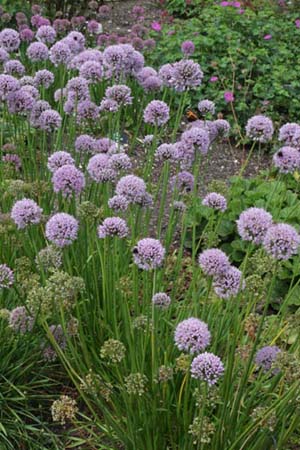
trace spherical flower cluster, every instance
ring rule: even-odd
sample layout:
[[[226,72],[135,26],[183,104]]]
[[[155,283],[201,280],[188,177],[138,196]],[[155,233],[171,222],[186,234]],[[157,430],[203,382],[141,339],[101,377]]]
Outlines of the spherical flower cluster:
[[[194,177],[192,173],[185,171],[181,171],[183,172],[180,172],[172,178],[170,182],[172,187],[177,189],[180,192],[189,192],[193,191],[194,187]]]
[[[46,44],[49,43],[54,43],[56,38],[56,32],[54,28],[49,25],[43,25],[39,27],[36,33],[36,39]]]
[[[68,152],[62,151],[58,151],[54,153],[48,158],[47,168],[53,173],[54,172],[61,167],[65,165],[74,165],[75,162],[73,158]]]
[[[13,52],[17,51],[20,45],[20,41],[19,34],[18,32],[10,28],[4,28],[0,33],[0,47],[1,47],[8,52]]]
[[[114,181],[117,175],[115,170],[111,167],[110,163],[110,159],[109,155],[100,153],[95,155],[90,159],[88,163],[87,170],[91,178],[95,181],[99,183],[104,182]]]
[[[227,207],[227,201],[225,197],[218,193],[214,192],[207,194],[204,198],[202,202],[202,205],[206,206],[215,210],[223,212],[226,211]]]
[[[33,43],[29,45],[26,52],[29,59],[32,62],[46,61],[49,57],[49,51],[47,46],[41,42],[33,42]]]
[[[57,41],[50,49],[50,56],[49,58],[52,63],[56,66],[60,64],[62,64],[66,65],[69,61],[71,57],[71,52],[69,46],[65,43],[61,41]]]
[[[230,125],[228,121],[223,119],[218,119],[213,122],[213,123],[217,131],[219,137],[224,137],[228,136],[230,129]]]
[[[207,382],[209,386],[215,385],[224,372],[224,366],[220,358],[212,353],[204,352],[193,359],[191,366],[191,377]]]
[[[203,100],[198,103],[198,109],[202,115],[205,115],[209,114],[214,115],[215,113],[215,103],[209,100]]]
[[[173,160],[175,159],[177,154],[175,145],[171,144],[165,144],[162,144],[156,149],[155,156],[158,160],[162,160],[164,161],[169,160]]]
[[[57,169],[52,176],[52,180],[54,192],[58,193],[61,192],[64,197],[69,197],[74,194],[79,195],[85,186],[85,181],[84,174],[72,164],[70,165],[67,164]]]
[[[25,68],[23,64],[18,60],[13,59],[6,62],[5,61],[4,68],[4,72],[7,74],[11,75],[20,76],[24,75],[25,71]]]
[[[28,43],[33,41],[34,39],[34,32],[30,29],[26,27],[27,28],[22,29],[19,34],[20,38],[21,41],[24,42]]]
[[[201,268],[206,275],[213,276],[217,276],[222,274],[227,271],[230,266],[229,258],[224,252],[215,248],[211,248],[213,249],[208,249],[203,251],[199,256],[198,262]]]
[[[116,236],[120,238],[124,238],[128,236],[129,232],[129,230],[125,221],[125,220],[119,217],[110,217],[105,219],[101,225],[99,225],[98,230],[98,237],[101,239],[111,236],[111,237]]]
[[[20,157],[16,154],[7,154],[2,156],[2,162],[5,163],[11,164],[14,168],[16,170],[20,170],[22,166]]]
[[[134,262],[140,269],[147,270],[155,269],[161,266],[165,256],[165,250],[160,241],[155,239],[150,238],[146,238],[139,241],[133,251]]]
[[[130,158],[127,154],[123,153],[119,153],[111,155],[109,164],[111,168],[117,171],[127,170],[131,170],[132,164]]]
[[[123,211],[123,212],[127,210],[129,206],[130,203],[126,196],[120,195],[116,195],[109,199],[108,204],[109,208],[113,209],[115,211]]]
[[[42,112],[46,111],[51,109],[50,105],[47,101],[43,100],[40,100],[36,101],[31,111],[30,116],[30,122],[31,126],[38,128],[39,128],[40,124],[40,117]]]
[[[79,225],[77,220],[72,216],[66,213],[57,213],[49,219],[46,225],[46,236],[48,240],[54,244],[59,247],[64,247],[71,244],[76,240],[78,233]]]
[[[169,113],[170,113],[168,105],[165,102],[157,100],[152,100],[146,107],[144,111],[144,115],[143,115],[145,123],[149,123],[153,125],[160,126],[166,124],[168,121],[170,116]]]
[[[7,99],[8,95],[12,93],[17,91],[20,87],[20,85],[17,79],[10,75],[2,74],[0,74],[0,99],[3,100]]]
[[[32,330],[34,323],[34,318],[28,314],[25,307],[23,306],[22,306],[14,308],[10,313],[9,320],[9,326],[12,330],[16,332],[20,332],[22,334],[32,331]]]
[[[200,153],[205,154],[207,153],[209,148],[210,142],[209,134],[208,133],[205,129],[196,127],[193,127],[183,133],[181,137],[181,141],[186,144],[194,146],[196,150],[200,151]]]
[[[274,131],[272,120],[265,116],[261,115],[257,115],[249,119],[246,126],[246,135],[251,139],[258,142],[265,143],[271,140],[273,135]]]
[[[9,60],[9,53],[5,50],[3,49],[5,48],[0,47],[0,64],[4,64],[5,62]]]
[[[79,102],[77,106],[77,122],[80,123],[86,120],[94,121],[98,119],[99,115],[99,107],[93,102],[89,100],[84,100],[80,102]]]
[[[188,352],[192,354],[199,353],[205,349],[210,343],[211,337],[207,324],[197,318],[191,317],[191,318],[184,320],[178,324],[176,328],[174,337],[175,343],[179,350]]]
[[[19,90],[14,92],[9,93],[7,97],[7,101],[9,112],[12,114],[17,114],[26,115],[31,111],[34,106],[35,102],[34,98],[23,88]]]
[[[74,101],[75,99],[78,101],[87,99],[90,97],[89,92],[89,85],[88,80],[82,77],[74,77],[69,80],[66,86],[67,93]]]
[[[117,184],[116,189],[116,193],[120,196],[124,197],[131,203],[136,203],[141,204],[146,196],[146,185],[144,180],[134,175],[128,175],[121,178]]]
[[[106,89],[105,94],[106,98],[115,101],[119,106],[132,104],[133,97],[131,95],[131,90],[128,86],[124,85],[115,85]]]
[[[111,155],[117,152],[118,151],[118,147],[115,141],[114,141],[109,138],[101,138],[95,140],[94,151],[96,153],[107,153]]]
[[[237,226],[238,232],[242,239],[246,241],[250,241],[256,244],[262,244],[263,241],[268,230],[272,225],[272,215],[263,209],[261,208],[252,207],[242,212],[237,221]]]
[[[159,308],[164,309],[168,308],[171,303],[171,299],[166,293],[160,292],[158,293],[157,293],[152,297],[152,301],[153,305]]]
[[[265,346],[260,349],[256,354],[255,358],[255,362],[258,367],[262,368],[264,372],[268,372],[269,371],[273,368],[273,372],[275,374],[277,373],[278,369],[272,367],[275,362],[278,355],[281,351],[277,346]]]
[[[296,123],[287,123],[282,126],[279,130],[279,141],[283,142],[285,145],[290,146],[294,146],[298,148],[300,147],[300,125]]]
[[[11,212],[11,217],[19,229],[23,229],[27,226],[31,224],[36,224],[40,223],[41,219],[42,212],[43,210],[38,206],[36,202],[30,199],[25,198],[18,201],[13,205]]]
[[[297,253],[300,243],[300,237],[297,231],[293,226],[283,223],[279,223],[274,225],[269,228],[265,236],[263,243],[266,252],[278,260],[285,260],[289,259],[292,255]]]
[[[83,152],[86,153],[92,153],[94,152],[96,143],[94,138],[88,135],[84,134],[77,137],[75,141],[75,151],[79,153]]]
[[[181,45],[181,49],[182,53],[186,56],[189,56],[193,54],[195,50],[195,46],[193,42],[191,41],[184,41]]]
[[[0,289],[6,288],[10,288],[13,284],[14,282],[14,274],[12,270],[5,264],[0,264]]]
[[[113,112],[117,112],[119,108],[119,106],[117,102],[113,100],[104,98],[101,101],[99,108],[100,111]]]
[[[173,65],[168,63],[161,66],[159,70],[159,77],[160,77],[162,81],[164,86],[169,87],[173,87]]]
[[[300,154],[298,150],[292,147],[286,146],[281,148],[274,154],[273,159],[274,166],[282,173],[292,173],[296,170],[300,168]]]
[[[232,296],[236,296],[240,290],[244,288],[244,283],[242,280],[242,272],[234,266],[229,266],[226,271],[216,276],[213,284],[215,292],[219,297],[224,299],[228,299]]]
[[[37,71],[34,77],[34,84],[36,87],[40,87],[41,86],[45,88],[46,88],[50,87],[53,83],[54,81],[54,77],[53,73],[45,69],[43,69],[38,71]]]
[[[68,45],[72,53],[77,54],[84,50],[85,46],[85,38],[83,34],[77,31],[71,31],[66,37],[63,41]]]
[[[103,75],[103,71],[101,63],[97,61],[91,60],[84,62],[79,71],[80,77],[82,77],[93,82],[97,82],[101,80]]]
[[[53,131],[57,129],[61,126],[62,119],[60,115],[56,110],[50,109],[41,113],[41,115],[39,121],[39,125],[41,129],[49,132]]]
[[[172,84],[178,92],[183,91],[200,86],[203,78],[203,73],[198,63],[196,63],[192,60],[186,59],[174,63],[172,67]]]

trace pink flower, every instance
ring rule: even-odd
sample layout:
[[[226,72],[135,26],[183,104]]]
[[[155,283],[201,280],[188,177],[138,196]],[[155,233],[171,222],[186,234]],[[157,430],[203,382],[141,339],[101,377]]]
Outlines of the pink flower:
[[[232,5],[229,3],[231,2],[226,1],[222,1],[220,4],[220,6],[224,7]]]
[[[268,40],[272,39],[272,35],[270,34],[268,34],[263,37],[264,40]]]
[[[233,92],[229,91],[226,91],[224,94],[224,98],[227,103],[233,102],[234,100],[234,96]]]
[[[174,30],[170,30],[166,33],[169,35],[173,35],[177,32]]]
[[[295,22],[296,28],[300,28],[300,19],[296,19]]]
[[[239,14],[244,14],[245,10],[241,8],[242,9],[240,9],[236,12]]]
[[[160,23],[156,21],[155,21],[151,23],[151,28],[155,31],[160,32],[162,29],[162,27]]]
[[[241,6],[241,2],[237,1],[234,1],[232,5],[233,6],[237,8],[240,8]]]
[[[218,77],[216,76],[212,76],[209,81],[213,83],[218,81]]]

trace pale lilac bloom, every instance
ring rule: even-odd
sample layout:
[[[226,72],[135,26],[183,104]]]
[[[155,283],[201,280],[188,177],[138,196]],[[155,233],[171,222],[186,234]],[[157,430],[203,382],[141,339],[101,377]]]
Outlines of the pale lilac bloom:
[[[191,318],[184,320],[178,324],[176,328],[174,337],[175,343],[179,350],[187,352],[191,354],[198,353],[202,352],[210,343],[211,337],[207,324],[197,318],[191,317]]]
[[[24,199],[16,201],[12,208],[11,213],[11,217],[19,229],[23,229],[27,226],[32,224],[36,224],[40,223],[43,210],[40,208],[36,202],[30,199],[24,198]]]
[[[72,242],[76,240],[78,233],[79,225],[77,220],[72,216],[66,213],[57,213],[49,219],[46,225],[46,236],[48,240],[59,247],[64,247],[72,244]]]
[[[224,366],[220,358],[212,353],[204,352],[193,359],[191,366],[191,374],[192,378],[195,378],[207,382],[209,386],[216,384],[221,376],[223,375],[224,371]]]
[[[162,265],[165,255],[165,250],[160,241],[155,239],[150,238],[146,238],[139,241],[136,246],[133,250],[133,255],[135,264],[141,269],[146,270],[150,270],[158,268]]]
[[[119,217],[109,217],[104,220],[102,224],[98,227],[97,231],[98,233],[98,237],[101,239],[108,237],[113,237],[115,236],[120,238],[124,238],[128,236],[129,232],[129,230],[125,220]]]

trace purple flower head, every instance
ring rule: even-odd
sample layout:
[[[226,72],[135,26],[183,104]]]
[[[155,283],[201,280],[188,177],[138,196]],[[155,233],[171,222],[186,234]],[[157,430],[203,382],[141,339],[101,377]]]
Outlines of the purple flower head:
[[[100,153],[95,155],[90,159],[88,163],[87,170],[91,178],[98,183],[110,182],[115,180],[117,174],[115,170],[111,168],[110,161],[110,156],[106,154]]]
[[[129,232],[129,230],[125,221],[125,220],[119,217],[108,217],[110,218],[106,218],[103,222],[102,225],[99,225],[98,230],[98,237],[101,239],[105,238],[109,236],[113,237],[115,236],[120,238],[124,238],[128,236]]]
[[[166,293],[160,292],[158,293],[157,293],[152,297],[152,301],[153,305],[159,308],[163,309],[167,309],[171,303],[171,299]]]
[[[66,165],[74,165],[75,163],[74,159],[73,158],[68,152],[62,151],[58,151],[54,153],[48,158],[47,168],[53,173],[58,169]]]
[[[12,270],[5,264],[0,264],[0,289],[9,288],[13,285],[14,281],[14,274]]]
[[[70,49],[73,54],[77,54],[84,50],[85,46],[85,38],[83,34],[77,31],[72,31],[64,38],[64,42],[68,45]]]
[[[209,134],[205,129],[196,127],[193,127],[183,133],[181,137],[182,142],[192,146],[198,151],[203,154],[207,154],[209,147],[210,143],[210,139]]]
[[[109,208],[110,208],[117,212],[117,211],[121,211],[123,212],[127,210],[129,206],[130,202],[129,201],[125,196],[120,195],[116,195],[109,199],[108,204]]]
[[[221,376],[223,375],[224,371],[224,367],[222,362],[220,358],[212,353],[204,352],[193,359],[191,366],[191,377],[207,382],[209,386],[216,384]]]
[[[20,89],[20,85],[18,80],[12,76],[4,74],[0,74],[0,99],[3,100],[7,99],[8,95],[17,91]]]
[[[18,60],[11,59],[4,64],[4,72],[7,74],[15,76],[23,76],[25,72],[25,68],[23,64]]]
[[[145,40],[144,41],[144,49],[151,50],[155,48],[156,46],[156,41],[154,39],[150,38],[149,38]]]
[[[118,153],[111,155],[109,163],[110,167],[118,172],[126,170],[130,170],[132,167],[131,159],[130,158],[127,154],[123,153]]]
[[[181,49],[182,53],[186,56],[189,56],[193,54],[195,50],[195,46],[193,42],[188,40],[189,41],[184,41],[181,45]]]
[[[101,80],[103,75],[103,71],[101,63],[97,61],[91,61],[93,60],[84,62],[80,68],[79,72],[80,76],[92,82],[97,82]]]
[[[124,85],[115,85],[111,87],[106,88],[105,95],[107,99],[113,100],[118,103],[119,106],[124,105],[128,105],[132,103],[133,96],[132,98],[131,94],[131,90],[128,86]]]
[[[164,64],[159,70],[159,76],[162,80],[163,81],[163,85],[167,87],[173,87],[174,85],[173,78],[174,80],[173,73],[173,65],[171,64]]]
[[[111,11],[111,10],[110,6],[106,5],[101,5],[99,8],[99,13],[100,17],[105,18],[107,18],[109,15]]]
[[[72,216],[68,214],[64,213],[57,213],[51,217],[48,221],[46,225],[46,236],[49,241],[59,247],[64,247],[71,244],[77,239],[79,225],[77,220]]]
[[[274,366],[273,366],[276,361],[278,354],[282,351],[276,346],[265,346],[260,349],[256,354],[255,359],[255,364],[265,372],[269,372],[273,368],[272,373],[274,374],[278,373],[278,369],[274,368]]]
[[[71,53],[70,49],[68,45],[62,41],[57,41],[50,49],[50,56],[49,58],[52,63],[56,66],[61,65],[59,64],[67,65],[71,57]]]
[[[226,211],[227,207],[227,201],[225,197],[218,193],[213,192],[208,194],[203,198],[202,205],[206,206],[215,210],[223,212]]]
[[[116,142],[108,138],[101,138],[95,140],[94,151],[94,153],[106,153],[113,154],[117,152],[118,150],[118,148]]]
[[[282,173],[292,173],[296,170],[300,168],[300,154],[298,150],[292,147],[285,146],[281,148],[274,154],[273,159],[274,166]]]
[[[133,250],[133,255],[135,264],[141,269],[146,270],[150,270],[158,268],[161,266],[165,256],[165,250],[160,241],[155,239],[150,238],[146,238],[139,241],[136,246]]]
[[[42,13],[42,9],[40,5],[36,4],[35,4],[31,6],[31,10],[32,14],[40,14]]]
[[[277,260],[285,260],[289,259],[292,255],[297,253],[300,243],[300,237],[297,231],[293,226],[283,223],[279,223],[274,225],[269,228],[264,238],[263,245],[267,253]]]
[[[18,229],[23,229],[27,226],[32,224],[36,224],[40,223],[41,219],[42,212],[43,210],[38,206],[36,202],[30,199],[25,198],[18,201],[13,205],[11,212],[11,217],[17,226]]]
[[[96,142],[94,138],[91,136],[85,134],[77,137],[75,141],[75,151],[79,153],[93,153],[95,149]]]
[[[300,125],[296,123],[288,123],[284,125],[279,129],[279,141],[283,142],[285,145],[290,146],[294,146],[298,148],[300,147]]]
[[[228,299],[232,296],[236,296],[240,290],[244,288],[244,282],[242,282],[242,272],[238,269],[233,266],[229,266],[226,271],[216,276],[213,284],[215,292],[217,296],[224,299]]]
[[[49,88],[54,82],[54,74],[51,72],[45,69],[43,69],[38,71],[37,71],[34,77],[34,84],[36,87],[40,87]]]
[[[54,28],[52,26],[48,25],[43,25],[39,27],[36,33],[36,36],[37,40],[46,44],[50,43],[51,44],[55,42],[56,38],[56,32]]]
[[[19,82],[21,86],[29,85],[33,86],[34,84],[34,78],[31,76],[26,76],[26,75],[21,78],[20,78]]]
[[[92,10],[97,10],[98,8],[98,2],[96,0],[92,0],[88,3],[88,7]]]
[[[85,186],[85,181],[84,174],[72,164],[66,164],[56,170],[52,176],[52,180],[54,192],[58,193],[61,192],[64,197],[69,197],[74,194],[79,195]]]
[[[207,324],[197,318],[191,317],[191,318],[184,320],[178,324],[176,328],[174,337],[175,343],[179,350],[191,353],[191,354],[198,353],[202,351],[210,344],[211,336]]]
[[[8,94],[7,99],[8,109],[10,113],[15,114],[27,115],[33,108],[35,103],[35,99],[31,96],[31,94],[26,91],[27,90],[22,88],[19,90]],[[0,84],[0,93],[1,91],[1,82]]]
[[[180,172],[172,178],[170,182],[172,187],[175,188],[180,192],[189,192],[193,191],[194,185],[194,177],[192,173],[185,171],[181,171],[183,172]]]
[[[0,47],[1,47],[9,53],[17,51],[20,45],[20,40],[19,33],[16,31],[10,28],[4,28],[0,33]]]
[[[143,83],[143,87],[146,92],[150,92],[159,91],[161,88],[163,84],[161,79],[157,76],[149,76]]]
[[[89,22],[88,20],[87,28],[88,32],[92,34],[98,34],[102,33],[103,29],[101,24],[95,20],[90,20]]]
[[[235,100],[234,95],[232,91],[225,91],[224,95],[224,99],[226,103],[230,103],[234,101]]]
[[[271,140],[273,135],[274,131],[272,120],[265,116],[261,115],[256,115],[249,119],[246,126],[246,135],[251,139],[258,142],[265,143]]]
[[[49,109],[41,113],[40,119],[39,121],[39,125],[41,129],[49,132],[56,130],[61,126],[62,119],[59,113],[53,109]]]
[[[135,76],[141,86],[143,86],[144,83],[148,77],[153,76],[157,76],[157,72],[154,68],[150,67],[146,66],[148,67],[144,67],[139,71],[137,72]]]
[[[19,34],[20,38],[20,39],[22,42],[26,42],[28,43],[33,41],[34,37],[34,33],[30,28],[26,27],[27,28],[22,29]]]
[[[30,118],[30,123],[32,127],[39,128],[40,126],[40,119],[41,113],[47,110],[50,110],[51,108],[48,102],[44,100],[39,100],[37,101],[36,101],[31,111]]]
[[[70,23],[68,19],[55,19],[53,22],[53,27],[57,33],[64,33],[69,29],[71,24]]]
[[[35,62],[46,61],[49,57],[49,51],[47,46],[41,42],[33,42],[28,47],[26,52],[28,57],[31,62]]]
[[[172,83],[177,91],[185,91],[186,89],[190,89],[195,88],[201,85],[203,77],[203,73],[201,69],[199,64],[194,62],[193,60],[188,59],[184,59],[180,61],[173,64]]]
[[[159,32],[162,30],[162,27],[160,23],[156,21],[155,21],[151,23],[151,27],[154,31]]]
[[[79,102],[77,106],[77,122],[80,123],[86,120],[89,121],[96,121],[99,117],[99,107],[93,102],[89,100],[84,100],[80,102]]]
[[[159,160],[165,161],[168,160],[175,160],[177,155],[176,151],[176,147],[174,144],[170,144],[164,143],[166,144],[161,144],[157,149],[155,153],[155,157]]]
[[[190,124],[190,128],[194,128],[195,127],[203,129],[209,134],[210,143],[211,143],[218,137],[219,133],[218,129],[215,122],[217,121],[205,120],[196,120]]]
[[[0,64],[2,64],[9,60],[10,57],[8,52],[3,48],[0,47]]]
[[[14,169],[18,171],[20,170],[22,166],[20,157],[16,154],[9,154],[11,153],[2,156],[2,162],[11,164],[14,168]]]
[[[73,98],[78,100],[78,101],[82,100],[89,99],[89,85],[88,81],[84,78],[80,77],[75,77],[71,79],[67,83],[66,87],[68,95],[71,94]]]
[[[144,46],[144,42],[142,38],[138,37],[134,37],[131,42],[133,46],[136,50],[142,50]]]
[[[268,34],[264,36],[263,39],[266,40],[271,40],[272,39],[272,35],[270,34]]]
[[[230,129],[230,125],[228,121],[223,119],[218,119],[213,122],[213,123],[217,131],[219,137],[224,137],[228,136]]]
[[[102,52],[96,49],[88,49],[79,53],[78,55],[74,56],[68,64],[68,68],[71,69],[75,69],[80,70],[80,69],[84,63],[91,61],[96,62],[102,64],[103,60]]]
[[[22,87],[22,91],[25,92],[26,92],[34,98],[34,100],[38,100],[40,96],[38,89],[31,85],[23,85]],[[35,105],[34,103],[33,110]]]
[[[204,114],[204,116],[208,114],[214,115],[215,113],[215,103],[209,100],[203,100],[198,103],[198,109],[203,116]]]
[[[54,98],[55,102],[58,102],[64,99],[67,95],[67,93],[66,88],[62,88],[64,89],[57,89],[54,93]]]
[[[132,9],[132,14],[136,19],[139,18],[139,17],[144,15],[145,11],[145,10],[142,6],[138,5],[135,5]]]
[[[144,180],[134,175],[128,175],[121,178],[117,184],[116,189],[116,193],[120,196],[124,196],[131,203],[135,203],[142,204],[143,201],[146,195],[146,185]]]
[[[57,325],[50,325],[49,330],[56,343],[62,350],[65,349],[67,344],[63,329],[61,325]],[[57,354],[55,349],[50,345],[49,345],[44,348],[43,353],[43,360],[52,362],[57,359]]]
[[[226,272],[230,266],[229,258],[224,252],[215,248],[211,248],[213,249],[208,249],[203,251],[199,256],[198,262],[201,268],[206,275],[213,276],[217,276],[222,274]]]
[[[146,107],[144,111],[144,115],[143,115],[145,123],[149,123],[153,125],[159,126],[163,125],[167,123],[169,119],[169,108],[167,104],[165,102],[157,100],[152,100]]]
[[[262,244],[264,240],[266,234],[268,230],[272,225],[272,215],[263,209],[261,208],[251,207],[240,214],[237,224],[238,232],[242,239],[246,241],[250,241],[256,244]]]
[[[119,108],[119,106],[117,102],[111,99],[108,99],[104,98],[101,102],[99,108],[100,112],[104,111],[107,112],[117,112]]]
[[[9,326],[12,330],[16,332],[20,332],[22,334],[32,331],[34,323],[34,318],[28,314],[25,307],[24,306],[20,306],[13,309],[10,313],[9,322]]]

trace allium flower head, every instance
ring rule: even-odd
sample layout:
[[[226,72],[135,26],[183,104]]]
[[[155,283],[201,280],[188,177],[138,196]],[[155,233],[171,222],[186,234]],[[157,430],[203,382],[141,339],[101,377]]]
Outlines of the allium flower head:
[[[161,292],[157,293],[152,297],[152,304],[158,308],[164,309],[168,308],[171,303],[171,299],[166,293]]]
[[[111,155],[109,163],[112,169],[119,171],[130,170],[132,166],[132,164],[130,158],[127,154],[123,153],[117,153]]]
[[[159,91],[163,84],[162,80],[157,76],[149,76],[143,83],[143,85],[142,85],[145,91],[148,92]]]
[[[10,288],[13,284],[14,282],[14,274],[12,270],[5,264],[0,264],[0,289],[6,288]]]
[[[40,223],[41,219],[42,212],[43,210],[38,206],[36,202],[30,199],[25,198],[18,201],[13,205],[11,212],[11,217],[19,229],[23,229],[27,226],[32,224],[36,224]]]
[[[133,96],[132,98],[131,94],[131,90],[128,86],[124,85],[115,85],[111,87],[106,88],[105,95],[107,99],[113,100],[119,104],[117,105],[128,105],[132,103]]]
[[[199,353],[205,349],[209,344],[211,339],[211,335],[208,329],[207,324],[197,318],[191,317],[191,318],[184,320],[178,324],[176,328],[174,337],[175,343],[179,350],[191,353],[192,354]]]
[[[10,57],[9,53],[3,48],[0,47],[0,64],[2,64],[8,61]]]
[[[170,182],[172,187],[178,189],[179,192],[189,192],[193,191],[194,185],[194,175],[187,171],[183,171],[181,172],[180,172],[172,178]]]
[[[90,60],[83,63],[79,70],[80,77],[82,77],[93,82],[97,82],[101,80],[103,76],[103,71],[101,63],[97,61],[91,60]]]
[[[68,45],[70,49],[73,54],[77,54],[84,50],[85,46],[85,38],[83,34],[77,31],[71,31],[64,39],[63,41]]]
[[[48,158],[47,168],[53,173],[54,172],[61,167],[65,165],[72,165],[76,164],[73,158],[68,152],[62,151],[58,151],[54,153]]]
[[[224,252],[215,248],[211,248],[213,249],[208,249],[203,251],[199,256],[199,264],[201,268],[206,275],[213,276],[217,276],[222,274],[228,270],[230,266],[229,258]]]
[[[237,221],[238,232],[242,239],[246,241],[250,241],[256,244],[261,244],[263,241],[268,230],[272,225],[272,215],[263,209],[261,208],[252,207],[242,212]]]
[[[216,276],[213,284],[215,292],[217,296],[224,299],[228,299],[232,296],[236,296],[240,290],[244,288],[244,283],[242,280],[242,272],[234,266],[229,266],[226,271]]]
[[[144,111],[144,121],[145,123],[149,123],[153,125],[159,126],[163,125],[168,122],[170,116],[169,115],[169,108],[167,104],[165,102],[157,100],[152,100],[146,107]]]
[[[22,166],[20,157],[16,154],[7,154],[2,156],[2,162],[5,163],[11,164],[14,168],[16,170],[20,170]]]
[[[189,56],[193,54],[195,50],[195,46],[193,42],[191,41],[184,41],[181,45],[181,49],[182,53],[186,56]]]
[[[181,137],[182,142],[186,143],[190,145],[193,145],[196,150],[200,151],[200,153],[205,154],[208,152],[210,141],[209,133],[204,129],[196,127],[193,127],[183,133]]]
[[[213,192],[208,194],[203,198],[202,205],[206,206],[215,210],[223,212],[226,211],[227,207],[227,201],[225,197],[218,193]]]
[[[49,57],[49,52],[48,48],[44,43],[40,42],[34,42],[29,45],[29,46],[26,51],[27,55],[31,62],[33,62],[46,61]]]
[[[56,247],[52,245],[48,245],[48,246],[40,250],[35,259],[35,262],[39,270],[41,270],[45,271],[59,269],[62,265],[62,254],[61,250]]]
[[[202,115],[210,114],[213,115],[215,114],[215,103],[209,100],[203,100],[198,103],[198,109]]]
[[[51,86],[51,83],[52,85],[54,81],[54,77],[53,73],[45,69],[44,69],[37,71],[34,77],[34,84],[36,87],[40,87],[41,86],[45,88],[47,88]]]
[[[113,100],[104,98],[101,101],[99,108],[100,111],[113,112],[117,112],[119,108],[119,106],[117,102]]]
[[[51,411],[52,417],[54,422],[59,422],[63,426],[68,421],[72,421],[75,419],[78,408],[75,400],[70,397],[66,395],[62,395],[59,399],[54,401],[51,407]]]
[[[222,362],[220,358],[212,353],[204,352],[193,359],[191,366],[191,377],[207,382],[209,386],[216,384],[221,376],[223,375],[224,371],[224,367]]]
[[[15,114],[26,115],[33,109],[35,102],[35,100],[27,90],[22,87],[22,88],[17,91],[11,92],[7,97],[7,102],[9,111],[11,114]]]
[[[115,211],[123,211],[123,212],[127,210],[129,206],[130,203],[126,196],[120,195],[116,195],[109,199],[108,204],[109,208],[113,209]]]
[[[75,143],[75,151],[81,153],[81,152],[86,153],[93,153],[95,149],[95,139],[91,136],[84,134],[86,135],[81,135],[76,138]]]
[[[109,138],[100,138],[95,140],[94,151],[94,153],[106,153],[110,154],[110,155],[115,153],[118,151],[118,147],[115,141],[114,141]]]
[[[264,372],[268,372],[269,371],[273,368],[273,373],[276,374],[278,370],[277,368],[277,370],[272,366],[275,362],[278,355],[281,351],[277,346],[265,346],[260,349],[256,354],[255,358],[255,362],[258,367],[262,368]]]
[[[273,159],[274,166],[282,173],[292,173],[296,170],[300,168],[300,154],[298,150],[292,147],[286,146],[281,148],[274,154]]]
[[[146,238],[139,241],[136,246],[133,250],[133,255],[135,264],[141,269],[146,270],[150,270],[155,269],[161,266],[165,256],[165,250],[160,241],[155,239],[150,238]]]
[[[263,245],[267,253],[277,260],[285,260],[289,259],[292,255],[297,253],[300,243],[300,237],[297,231],[293,226],[283,223],[279,223],[274,225],[269,228],[264,238]]]
[[[82,77],[74,77],[69,80],[66,86],[67,91],[68,95],[70,94],[76,99],[80,101],[80,100],[84,100],[89,98],[89,85],[88,80]]]
[[[32,330],[34,323],[34,318],[28,314],[25,307],[24,306],[20,306],[15,308],[10,312],[9,322],[9,326],[12,330],[16,332],[20,332],[22,334],[32,331]]]
[[[36,39],[46,44],[49,43],[51,44],[55,42],[56,36],[56,32],[54,28],[52,26],[48,25],[43,25],[39,27],[36,33]]]
[[[4,74],[0,74],[0,99],[2,100],[6,100],[9,95],[19,90],[20,89],[20,85],[18,80],[12,76]]]
[[[49,219],[46,225],[46,236],[48,240],[54,244],[59,247],[64,247],[71,244],[76,240],[78,232],[79,225],[77,220],[72,216],[66,213],[57,213]]]
[[[125,220],[119,217],[110,217],[105,219],[101,225],[99,225],[98,230],[98,237],[101,239],[105,238],[109,236],[113,237],[116,236],[120,238],[124,238],[128,236],[129,232],[129,230],[125,221]]]
[[[9,28],[4,28],[0,33],[0,46],[9,53],[17,51],[20,45],[20,42],[19,33],[13,29]]]
[[[176,147],[172,144],[168,144],[164,143],[166,144],[162,144],[156,149],[155,156],[158,160],[164,160],[162,161],[170,160],[174,160],[176,156]]]
[[[298,148],[300,147],[300,125],[296,123],[287,123],[282,126],[279,130],[279,136],[278,140],[284,143],[285,145],[290,146],[294,146]]]
[[[228,136],[230,129],[231,128],[229,122],[226,120],[222,119],[218,119],[213,122],[213,123],[216,128],[217,132],[219,137],[224,137]]]
[[[80,123],[86,120],[87,121],[95,121],[98,119],[99,115],[99,107],[93,102],[87,99],[82,101],[78,103],[77,108],[77,122]]]
[[[52,176],[52,180],[54,192],[58,193],[61,192],[64,197],[69,197],[74,194],[79,195],[85,186],[85,181],[84,174],[72,164],[70,165],[67,164],[57,169]]]
[[[180,61],[173,64],[172,77],[172,84],[178,92],[187,90],[185,89],[190,89],[195,88],[201,85],[203,77],[203,73],[198,63],[188,59],[184,59]]]
[[[24,66],[20,61],[15,59],[12,59],[4,63],[4,72],[7,74],[15,76],[20,76],[24,75],[25,71],[25,67]]]
[[[47,110],[49,110],[51,109],[50,105],[47,101],[43,100],[39,100],[37,101],[36,101],[31,111],[30,116],[30,122],[31,126],[38,128],[39,128],[40,124],[40,119],[41,113]]]
[[[246,135],[251,139],[263,143],[269,142],[272,138],[274,131],[272,120],[265,116],[261,115],[256,115],[249,119],[246,126]]]
[[[34,39],[34,32],[29,28],[27,27],[21,30],[19,35],[22,42],[26,42],[28,43],[33,41]]]
[[[41,113],[41,115],[39,121],[39,125],[41,129],[50,132],[60,128],[62,120],[61,116],[60,115],[56,110],[50,109]]]
[[[95,181],[99,183],[104,182],[114,181],[117,175],[115,170],[111,168],[110,163],[110,157],[106,154],[102,154],[100,153],[95,155],[90,159],[88,163],[87,170],[91,178]]]
[[[164,64],[159,70],[159,76],[162,80],[163,81],[163,85],[167,87],[173,87],[174,83],[173,78],[174,80],[173,73],[173,65],[168,63],[169,64]]]
[[[71,57],[71,52],[69,46],[65,43],[61,41],[57,41],[50,49],[50,60],[56,67],[60,64],[66,65],[69,61]]]
[[[144,180],[134,175],[128,175],[121,178],[117,184],[116,189],[116,193],[120,196],[124,197],[131,203],[138,203],[138,204],[142,203],[145,197],[146,193],[146,185]]]

